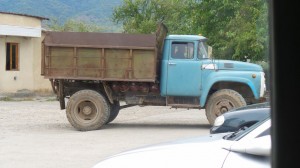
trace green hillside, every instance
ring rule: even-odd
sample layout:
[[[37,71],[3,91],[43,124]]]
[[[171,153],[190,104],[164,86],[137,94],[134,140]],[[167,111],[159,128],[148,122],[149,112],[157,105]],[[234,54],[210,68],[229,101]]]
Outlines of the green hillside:
[[[51,20],[57,20],[61,23],[64,23],[66,20],[71,19],[83,21],[89,23],[96,24],[103,27],[108,31],[117,31],[121,29],[121,25],[114,25],[110,18],[113,12],[113,8],[121,4],[123,0],[43,0],[39,1],[33,0],[0,0],[0,11],[17,13],[33,15],[45,17]],[[44,21],[43,25],[46,25],[48,21]]]

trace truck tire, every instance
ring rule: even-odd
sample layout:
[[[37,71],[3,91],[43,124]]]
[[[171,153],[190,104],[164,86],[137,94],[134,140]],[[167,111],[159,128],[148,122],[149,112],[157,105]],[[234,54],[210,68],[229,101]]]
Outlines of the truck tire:
[[[110,105],[107,101],[104,96],[97,92],[92,90],[80,90],[71,96],[68,102],[66,112],[67,118],[71,125],[78,130],[83,131],[97,130],[107,122],[110,115]]]
[[[245,106],[247,105],[245,99],[237,92],[233,90],[229,89],[224,89],[217,91],[210,96],[207,102],[206,107],[206,116],[210,124],[213,125],[216,118],[217,117],[222,114],[234,108]]]
[[[120,102],[119,101],[115,101],[114,104],[111,105],[110,115],[108,121],[105,123],[107,124],[111,122],[118,116],[120,109]]]

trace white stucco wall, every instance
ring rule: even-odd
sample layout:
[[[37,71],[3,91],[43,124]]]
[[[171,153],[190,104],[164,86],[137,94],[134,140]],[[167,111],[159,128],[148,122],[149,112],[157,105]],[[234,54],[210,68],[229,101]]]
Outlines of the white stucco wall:
[[[3,25],[19,26],[22,27],[35,27],[40,28],[41,26],[41,20],[34,17],[30,17],[26,16],[18,15],[4,13],[0,13],[0,24]]]
[[[41,37],[41,20],[37,18],[33,17],[18,15],[4,13],[0,13],[0,35],[18,36],[31,37]]]
[[[5,92],[15,92],[22,89],[26,89],[34,91],[43,90],[47,90],[52,89],[50,85],[49,80],[44,79],[40,74],[41,68],[41,38],[19,37],[0,37],[0,91]],[[19,71],[8,71],[5,69],[6,57],[6,42],[15,43],[19,43]]]
[[[5,29],[0,29],[0,43],[0,92],[16,92],[19,90],[25,89],[33,91],[51,92],[52,90],[49,80],[40,75],[41,73],[41,44],[43,37],[41,32],[42,37],[37,37],[27,36],[26,32],[23,36],[9,34],[5,35]],[[41,30],[41,19],[32,17],[16,15],[12,14],[0,14],[0,25],[24,27],[33,27],[37,28]],[[19,49],[19,70],[15,71],[7,71],[5,67],[6,63],[6,43],[18,43]]]

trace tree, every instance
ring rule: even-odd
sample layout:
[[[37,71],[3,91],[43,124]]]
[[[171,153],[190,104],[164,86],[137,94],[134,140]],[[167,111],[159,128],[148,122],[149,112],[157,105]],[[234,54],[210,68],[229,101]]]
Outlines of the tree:
[[[71,19],[66,21],[65,23],[59,23],[58,20],[54,19],[48,23],[46,27],[51,30],[54,31],[74,32],[100,32],[104,30],[103,28],[97,25],[89,23],[86,23],[82,21],[74,20]]]
[[[186,33],[190,25],[189,21],[192,21],[188,18],[190,13],[189,10],[189,4],[194,1],[186,0],[124,0],[123,5],[118,7],[114,9],[113,17],[113,21],[117,23],[122,22],[124,31],[128,33],[152,33],[156,31],[156,27],[158,22],[164,22],[168,27],[170,32],[179,34]]]
[[[241,60],[245,60],[245,56],[253,61],[263,60],[267,61],[268,41],[268,15],[267,2],[263,0],[181,0],[124,0],[123,4],[115,9],[113,15],[113,21],[118,23],[121,22],[126,33],[151,33],[155,32],[157,22],[164,22],[171,34],[202,34],[209,39],[208,43],[213,47],[213,55],[218,58]]]
[[[214,54],[216,57],[229,59],[242,60],[246,58],[256,61],[259,60],[267,60],[268,42],[268,31],[267,3],[262,0],[237,0],[233,1],[221,0],[209,0],[197,5],[201,11],[195,22],[199,23],[203,22],[207,24],[201,24],[200,29],[210,38],[210,43],[214,49]]]

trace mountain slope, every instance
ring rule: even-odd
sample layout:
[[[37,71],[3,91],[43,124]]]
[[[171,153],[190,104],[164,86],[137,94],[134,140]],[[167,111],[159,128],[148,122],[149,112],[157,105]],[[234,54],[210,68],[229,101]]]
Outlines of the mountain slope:
[[[73,19],[95,24],[105,27],[120,27],[120,25],[115,25],[111,20],[111,16],[113,12],[114,7],[122,4],[122,0],[84,0],[86,1],[78,0],[44,0],[40,1],[32,0],[0,0],[0,11],[9,12],[39,16],[48,18],[51,20],[57,20],[62,23],[69,19]]]

